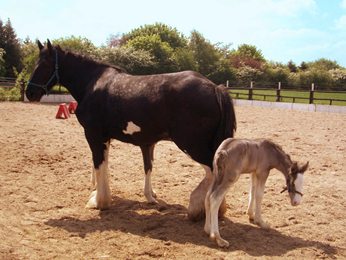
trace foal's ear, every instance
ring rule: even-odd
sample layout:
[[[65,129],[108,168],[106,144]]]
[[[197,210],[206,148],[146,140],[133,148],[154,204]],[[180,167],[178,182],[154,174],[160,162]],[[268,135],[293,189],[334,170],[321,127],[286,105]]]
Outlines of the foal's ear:
[[[297,162],[294,162],[291,166],[291,172],[292,176],[293,174],[297,174],[298,172],[298,166]]]
[[[54,51],[53,50],[53,48],[49,39],[47,39],[47,46],[50,52]]]
[[[308,169],[309,161],[307,161],[304,165],[300,167],[299,172],[299,173],[303,173]]]
[[[38,39],[37,43],[40,51],[44,48],[44,47],[40,41]]]

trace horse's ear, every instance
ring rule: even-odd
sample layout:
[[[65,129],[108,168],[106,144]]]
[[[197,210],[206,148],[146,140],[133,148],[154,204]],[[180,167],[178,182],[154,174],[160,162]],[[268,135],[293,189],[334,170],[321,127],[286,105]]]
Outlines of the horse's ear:
[[[51,43],[49,39],[47,39],[47,46],[50,52],[54,51],[53,50],[52,44]]]
[[[40,51],[44,48],[44,47],[40,41],[38,39],[37,43]]]
[[[291,166],[291,174],[293,175],[298,173],[298,166],[297,162],[294,162]]]
[[[307,161],[301,168],[300,166],[299,173],[303,173],[308,169],[309,161]]]

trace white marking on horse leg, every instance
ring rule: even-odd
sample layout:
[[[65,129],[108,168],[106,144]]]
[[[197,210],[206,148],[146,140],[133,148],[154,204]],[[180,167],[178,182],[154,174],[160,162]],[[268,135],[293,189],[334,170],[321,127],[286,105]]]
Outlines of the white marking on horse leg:
[[[256,189],[257,175],[255,173],[251,173],[251,183],[249,199],[249,203],[247,211],[247,215],[248,215],[250,220],[254,220],[255,204],[255,197]]]
[[[146,198],[148,203],[151,204],[157,203],[158,202],[154,199],[153,195],[156,196],[156,192],[154,190],[153,192],[151,181],[151,170],[149,170],[145,175],[144,192],[144,194]]]
[[[263,199],[264,193],[265,180],[261,180],[257,177],[256,189],[255,202],[255,216],[254,220],[255,224],[259,226],[264,229],[269,229],[270,225],[262,220],[261,213],[261,204]]]
[[[304,175],[301,173],[299,173],[298,172],[297,177],[294,183],[296,191],[302,193],[303,186],[304,182]],[[292,206],[297,206],[301,204],[301,198],[302,198],[300,194],[296,193],[292,201],[291,202]]]
[[[206,173],[206,174],[204,178],[200,183],[192,192],[190,196],[190,203],[188,209],[188,215],[189,219],[194,221],[201,218],[205,213],[205,198],[206,194],[210,187],[212,183],[213,178],[213,174],[210,168],[210,167],[201,164],[201,165],[204,169]]]
[[[92,188],[95,188],[96,186],[96,172],[94,167],[94,163],[92,166],[91,179],[92,184]]]
[[[108,163],[109,147],[109,143],[106,143],[107,148],[104,152],[104,160],[99,167],[100,168],[95,169],[95,176],[96,181],[95,183],[96,187],[96,191],[93,191],[89,200],[86,206],[86,208],[93,208],[106,209],[110,207],[111,201],[111,197],[110,190],[108,182]]]
[[[123,133],[132,135],[132,134],[136,132],[140,132],[141,130],[141,128],[133,123],[132,121],[128,122],[127,125],[126,130],[123,130]]]

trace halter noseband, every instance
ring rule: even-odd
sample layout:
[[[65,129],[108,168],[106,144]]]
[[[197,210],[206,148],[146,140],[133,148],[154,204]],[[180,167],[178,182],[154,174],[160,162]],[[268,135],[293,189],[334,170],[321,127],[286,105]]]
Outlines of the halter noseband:
[[[304,195],[300,192],[294,189],[295,190],[291,190],[290,184],[290,180],[288,179],[287,179],[286,183],[287,181],[287,185],[280,193],[286,192],[284,191],[288,190],[288,192],[291,192],[292,191],[300,195],[301,196],[302,196]]]
[[[27,82],[28,85],[31,85],[36,86],[42,88],[46,91],[46,94],[48,97],[49,93],[48,87],[49,83],[54,79],[55,76],[57,79],[57,84],[59,84],[58,66],[58,55],[57,50],[55,50],[56,58],[55,66],[55,70],[52,76],[45,85],[38,84],[31,82]]]

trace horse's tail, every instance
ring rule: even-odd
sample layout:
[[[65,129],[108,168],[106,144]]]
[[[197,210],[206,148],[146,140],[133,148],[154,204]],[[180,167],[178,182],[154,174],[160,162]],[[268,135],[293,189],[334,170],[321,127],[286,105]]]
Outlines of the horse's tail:
[[[216,86],[215,91],[216,97],[220,107],[221,111],[221,118],[219,126],[216,134],[214,138],[214,152],[215,152],[223,140],[234,136],[234,132],[236,131],[236,120],[234,108],[232,100],[227,89],[224,85],[218,85],[220,86]]]

